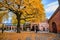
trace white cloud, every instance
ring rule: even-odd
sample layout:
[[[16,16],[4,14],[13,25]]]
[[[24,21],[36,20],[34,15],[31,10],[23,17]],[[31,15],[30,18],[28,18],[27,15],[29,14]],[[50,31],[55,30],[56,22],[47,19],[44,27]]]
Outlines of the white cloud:
[[[47,7],[55,5],[59,4],[58,3],[58,1],[54,1],[56,2],[53,2],[49,4],[46,5]]]
[[[52,3],[51,3],[45,6],[45,10],[47,18],[50,18],[51,16],[57,8],[59,6],[57,1]]]
[[[57,9],[58,5],[52,5],[54,6],[50,6],[44,10],[47,12],[53,12]]]

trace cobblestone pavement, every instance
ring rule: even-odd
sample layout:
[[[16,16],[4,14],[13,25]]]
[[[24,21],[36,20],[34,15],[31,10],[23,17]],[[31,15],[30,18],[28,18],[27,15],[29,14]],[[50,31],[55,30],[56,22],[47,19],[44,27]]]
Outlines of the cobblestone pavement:
[[[11,32],[9,33],[5,33],[1,34],[0,32],[0,38],[3,34],[4,39],[2,37],[0,40],[56,40],[60,40],[60,34],[50,33],[41,33],[29,32],[25,32],[17,33]]]

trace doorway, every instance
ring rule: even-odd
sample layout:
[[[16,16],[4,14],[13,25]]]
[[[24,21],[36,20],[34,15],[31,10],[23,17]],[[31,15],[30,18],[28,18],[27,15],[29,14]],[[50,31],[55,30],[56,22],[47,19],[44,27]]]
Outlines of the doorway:
[[[57,27],[55,21],[54,23],[53,21],[52,26],[53,31],[51,32],[56,33],[57,33]]]

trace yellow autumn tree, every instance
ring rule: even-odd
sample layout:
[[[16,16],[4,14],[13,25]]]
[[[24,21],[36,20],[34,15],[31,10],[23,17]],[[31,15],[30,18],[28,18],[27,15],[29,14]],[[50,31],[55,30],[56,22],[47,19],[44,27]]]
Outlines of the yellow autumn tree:
[[[26,12],[29,14],[34,14],[32,16],[36,16],[34,18],[27,18],[26,21],[31,22],[39,23],[45,20],[45,15],[44,8],[42,7],[44,7],[42,3],[41,4],[41,0],[36,0],[38,1],[34,0],[23,0],[21,4],[21,7],[25,6],[26,8],[22,10],[24,13],[21,17],[25,17],[29,15],[26,14]],[[20,4],[19,1],[20,0],[12,0],[12,3],[14,1],[18,4]],[[12,23],[15,23],[13,22],[17,23],[15,22],[16,21],[16,17],[15,20],[14,20],[14,18],[12,16],[12,21],[13,19]],[[29,16],[30,17],[31,17],[31,15]],[[22,22],[24,22],[23,20]]]
[[[5,10],[4,6],[3,8],[1,1],[0,4],[0,23],[4,22],[3,21],[3,20],[8,19],[8,10]]]
[[[39,23],[45,20],[45,13],[44,12],[43,4],[41,4],[41,0],[3,0],[3,2],[0,3],[2,4],[2,7],[5,7],[8,10],[12,11],[16,15],[12,17],[12,20],[15,20],[15,21],[12,21],[13,23],[16,22],[16,20],[17,20],[17,33],[19,33],[20,32],[20,24],[24,20],[26,22],[26,21],[31,22],[31,23],[34,22],[34,23]],[[15,19],[17,19],[15,20]]]
[[[0,23],[2,23],[4,19],[8,19],[8,13],[7,15],[8,11],[0,11]]]

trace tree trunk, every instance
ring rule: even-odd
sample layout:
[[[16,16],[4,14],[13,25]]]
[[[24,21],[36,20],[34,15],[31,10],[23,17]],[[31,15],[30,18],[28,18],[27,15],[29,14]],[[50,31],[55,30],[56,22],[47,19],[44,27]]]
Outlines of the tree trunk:
[[[2,34],[4,31],[4,23],[2,26]]]
[[[17,24],[17,33],[20,33],[20,21],[21,20],[17,19],[18,23]]]
[[[17,14],[17,22],[18,20],[17,27],[17,33],[20,33],[20,14]]]

